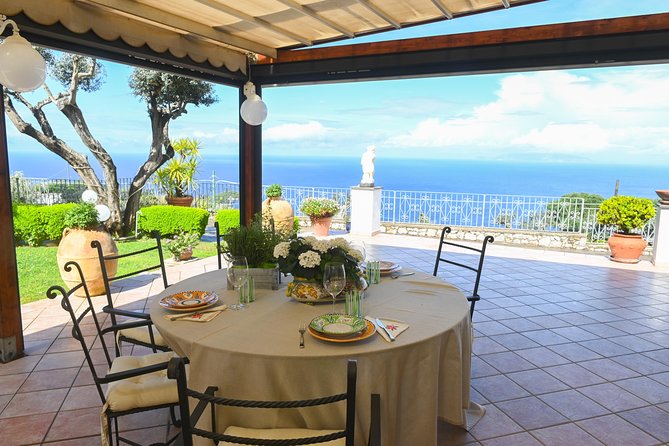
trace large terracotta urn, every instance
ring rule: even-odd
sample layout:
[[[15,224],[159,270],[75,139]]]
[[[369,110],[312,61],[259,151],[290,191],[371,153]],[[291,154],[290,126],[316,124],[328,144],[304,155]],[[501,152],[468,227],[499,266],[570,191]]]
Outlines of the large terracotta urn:
[[[91,230],[74,229],[66,228],[57,251],[57,262],[62,279],[69,289],[80,282],[79,274],[76,269],[66,272],[63,266],[69,261],[75,261],[80,265],[90,293],[92,296],[104,294],[105,290],[97,250],[90,245],[93,240],[98,240],[105,255],[118,254],[118,250],[110,234],[102,228]],[[105,261],[108,277],[113,277],[117,271],[118,260]],[[85,297],[85,292],[82,287],[74,293],[78,296]]]
[[[321,236],[328,236],[333,217],[331,216],[329,217],[310,217],[311,223],[311,227],[314,235]]]
[[[273,220],[275,230],[284,234],[291,234],[293,230],[294,218],[294,211],[291,204],[286,200],[281,197],[270,197],[262,202],[262,213],[263,217],[269,214]]]
[[[185,196],[181,197],[171,196],[166,196],[165,198],[168,205],[178,206],[185,207],[191,207],[192,203],[194,199],[193,196]]]
[[[640,257],[647,245],[646,241],[639,234],[624,234],[615,232],[608,240],[608,244],[611,252],[611,260],[623,263],[638,263]]]

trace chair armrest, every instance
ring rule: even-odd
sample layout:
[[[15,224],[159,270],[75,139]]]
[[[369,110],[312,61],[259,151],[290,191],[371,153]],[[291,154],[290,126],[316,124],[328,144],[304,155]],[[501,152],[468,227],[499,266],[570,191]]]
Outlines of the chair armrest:
[[[381,427],[380,400],[380,394],[371,394],[371,413],[370,430],[368,442],[368,446],[381,446]]]
[[[168,362],[164,362],[162,363],[156,364],[139,368],[115,373],[109,374],[104,377],[99,379],[99,383],[108,383],[130,378],[147,374],[167,369]]]
[[[117,315],[142,319],[149,320],[151,319],[149,313],[128,310],[124,310],[115,308],[108,306],[106,306],[102,309],[105,313]]]
[[[153,322],[149,320],[144,320],[140,321],[132,322],[118,324],[109,326],[104,328],[100,330],[102,334],[113,332],[115,333],[121,330],[126,329],[140,327],[147,327],[148,330],[152,325],[153,327]]]

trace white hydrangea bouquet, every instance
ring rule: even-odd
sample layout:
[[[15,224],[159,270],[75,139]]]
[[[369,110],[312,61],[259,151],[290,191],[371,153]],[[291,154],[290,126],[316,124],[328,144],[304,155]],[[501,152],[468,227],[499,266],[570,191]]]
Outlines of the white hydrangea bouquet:
[[[347,288],[365,289],[367,285],[359,265],[363,259],[363,255],[359,250],[352,248],[344,238],[324,239],[319,239],[310,236],[305,238],[300,237],[277,244],[274,250],[274,256],[278,262],[281,272],[293,275],[294,281],[288,285],[287,295],[302,301],[312,301],[332,298],[322,287],[323,268],[327,262],[340,262],[344,264],[347,280]]]

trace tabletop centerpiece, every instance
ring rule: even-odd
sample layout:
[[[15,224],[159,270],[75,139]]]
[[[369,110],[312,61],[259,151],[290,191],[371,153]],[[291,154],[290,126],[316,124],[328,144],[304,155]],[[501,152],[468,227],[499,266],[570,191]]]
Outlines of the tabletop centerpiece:
[[[331,302],[332,297],[325,289],[322,284],[324,267],[327,263],[339,262],[344,265],[347,284],[340,296],[344,296],[346,291],[353,289],[363,290],[368,286],[359,265],[363,258],[362,252],[350,246],[345,239],[340,237],[329,240],[306,237],[298,237],[288,241],[277,244],[274,250],[274,256],[279,264],[280,271],[286,274],[290,273],[293,277],[293,281],[287,285],[286,295],[301,302]]]

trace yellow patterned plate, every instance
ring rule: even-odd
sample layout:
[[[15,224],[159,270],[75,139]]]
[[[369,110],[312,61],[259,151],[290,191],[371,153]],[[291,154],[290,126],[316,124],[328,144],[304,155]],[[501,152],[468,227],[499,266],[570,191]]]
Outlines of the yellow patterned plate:
[[[365,319],[366,326],[364,330],[352,336],[340,338],[336,337],[329,337],[325,335],[318,332],[309,326],[308,331],[311,336],[317,339],[328,342],[337,343],[344,343],[355,342],[363,340],[373,336],[376,331],[376,326],[372,323],[366,320]]]
[[[206,291],[185,291],[161,298],[159,304],[166,309],[178,311],[187,311],[203,309],[212,305],[218,301],[219,299],[218,295],[212,292]]]

